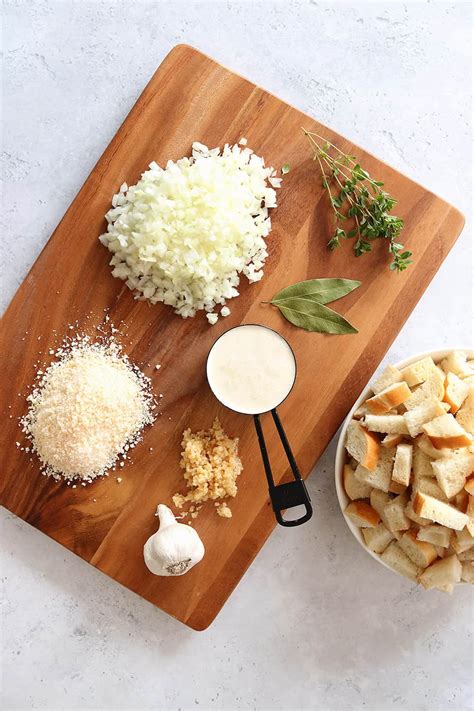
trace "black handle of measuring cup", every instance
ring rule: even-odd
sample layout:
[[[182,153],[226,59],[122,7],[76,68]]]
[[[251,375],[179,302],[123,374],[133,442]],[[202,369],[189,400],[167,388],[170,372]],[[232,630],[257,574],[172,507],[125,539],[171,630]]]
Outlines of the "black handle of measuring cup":
[[[283,526],[290,527],[303,524],[311,518],[313,512],[309,495],[298,468],[276,409],[271,412],[294,477],[294,481],[277,485],[274,482],[270,462],[259,415],[254,415],[254,421],[269,489],[270,498],[277,522]],[[304,504],[306,511],[303,516],[295,520],[285,520],[280,512]]]

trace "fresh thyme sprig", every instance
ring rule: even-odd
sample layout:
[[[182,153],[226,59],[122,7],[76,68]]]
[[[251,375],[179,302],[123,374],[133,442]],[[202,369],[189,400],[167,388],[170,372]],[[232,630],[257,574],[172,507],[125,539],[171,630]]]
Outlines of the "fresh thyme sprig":
[[[317,134],[303,129],[314,152],[314,160],[318,163],[323,179],[323,187],[327,190],[335,216],[336,230],[327,245],[332,251],[341,245],[341,239],[357,238],[353,246],[354,254],[358,257],[372,250],[372,240],[382,238],[389,240],[389,252],[393,257],[389,269],[401,272],[411,264],[412,251],[405,250],[404,245],[397,241],[404,224],[402,219],[390,214],[397,201],[382,189],[384,183],[374,180],[360,165],[354,157],[342,152],[333,144]],[[339,223],[352,218],[355,226],[346,231]]]

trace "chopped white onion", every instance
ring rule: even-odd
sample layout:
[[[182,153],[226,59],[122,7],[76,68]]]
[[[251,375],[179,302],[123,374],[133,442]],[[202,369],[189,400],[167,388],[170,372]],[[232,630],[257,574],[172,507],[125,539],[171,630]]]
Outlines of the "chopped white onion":
[[[153,161],[136,185],[129,187],[124,183],[112,200],[112,207],[106,215],[108,229],[99,239],[114,254],[110,262],[113,276],[124,280],[129,288],[137,292],[137,298],[168,304],[183,318],[194,316],[199,309],[211,313],[216,305],[223,306],[227,300],[239,295],[240,274],[244,274],[251,283],[262,279],[264,262],[268,254],[265,241],[272,227],[268,210],[276,206],[276,193],[272,186],[279,187],[273,168],[266,168],[263,159],[246,147],[225,145],[222,151],[218,148],[210,149],[196,141],[193,145],[192,157],[168,162],[164,170]]]

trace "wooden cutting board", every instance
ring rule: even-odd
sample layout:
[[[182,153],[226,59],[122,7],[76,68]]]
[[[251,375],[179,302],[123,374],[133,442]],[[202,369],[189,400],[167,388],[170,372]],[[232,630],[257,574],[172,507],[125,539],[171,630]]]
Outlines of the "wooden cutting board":
[[[277,329],[290,341],[298,360],[298,380],[280,413],[303,475],[309,472],[425,290],[463,227],[463,216],[450,205],[327,128],[191,48],[180,45],[166,57],[83,186],[7,309],[1,325],[1,504],[125,586],[193,628],[201,631],[212,621],[274,527],[252,419],[226,411],[215,401],[206,383],[204,365],[209,346],[225,329],[244,322],[259,322]],[[253,286],[242,281],[241,296],[230,303],[232,315],[211,328],[202,315],[184,321],[166,307],[136,301],[122,282],[111,277],[108,253],[98,240],[112,196],[124,180],[133,185],[152,159],[161,164],[188,154],[194,139],[212,147],[238,141],[244,135],[250,146],[276,168],[289,161],[292,168],[278,194],[264,279]],[[133,462],[120,471],[121,483],[113,475],[85,487],[70,488],[41,475],[37,460],[18,450],[15,441],[25,442],[16,420],[26,412],[25,397],[35,375],[34,361],[48,362],[48,350],[70,331],[67,325],[77,321],[79,329],[91,333],[103,319],[106,308],[115,324],[123,321],[125,351],[151,376],[156,394],[163,393],[162,414],[133,453]],[[210,504],[194,522],[206,546],[206,558],[186,576],[176,579],[154,577],[144,566],[142,552],[144,542],[158,526],[154,514],[158,502],[170,503],[171,495],[183,488],[179,463],[182,430],[207,428],[218,414],[228,434],[239,437],[244,470],[230,520],[219,518]],[[385,244],[376,245],[374,253],[355,260],[348,244],[331,254],[325,246],[333,226],[331,212],[301,126],[318,132],[359,157],[361,162],[399,201],[396,212],[407,221],[402,240],[414,253],[415,263],[403,274],[390,273]],[[303,279],[326,276],[359,279],[363,285],[336,305],[361,331],[356,335],[334,336],[307,333],[288,324],[273,307],[261,305],[283,287]],[[267,415],[263,419],[277,482],[285,477],[287,466]],[[317,519],[305,524],[318,527]]]

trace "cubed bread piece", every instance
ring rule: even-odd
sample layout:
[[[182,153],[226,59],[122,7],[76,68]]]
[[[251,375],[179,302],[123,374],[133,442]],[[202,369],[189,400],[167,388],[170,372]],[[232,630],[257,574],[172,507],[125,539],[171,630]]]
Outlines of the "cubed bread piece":
[[[418,492],[431,496],[443,502],[448,502],[448,499],[438,484],[435,478],[431,477],[417,477],[413,479],[412,492],[413,496]]]
[[[410,397],[411,392],[407,384],[404,381],[392,384],[366,401],[367,407],[371,413],[378,415],[386,413],[402,404],[406,400]]]
[[[398,445],[396,449],[392,474],[392,480],[404,486],[408,486],[410,482],[413,457],[413,445],[403,443]]]
[[[372,471],[359,464],[355,471],[355,478],[360,482],[383,491],[388,492],[392,476],[393,460],[394,452],[391,450],[381,449],[376,467]]]
[[[474,547],[474,537],[470,533],[467,527],[460,531],[456,531],[452,539],[451,544],[452,547],[457,554],[460,554]]]
[[[399,544],[402,549],[415,565],[421,568],[427,568],[437,557],[436,548],[430,543],[417,539],[416,533],[412,531],[407,531],[402,537]]]
[[[399,444],[403,441],[403,435],[399,434],[387,434],[381,442],[381,446],[388,449],[393,449]]]
[[[465,447],[469,447],[472,443],[472,436],[462,428],[462,427],[456,420],[453,415],[445,413],[422,425],[422,428],[430,440],[434,447],[439,449],[446,448],[453,449]]]
[[[383,523],[379,523],[376,528],[363,528],[362,532],[367,548],[376,553],[381,554],[387,547],[394,538],[393,534],[387,529]]]
[[[435,562],[423,571],[419,577],[419,581],[425,589],[439,588],[443,586],[456,584],[461,580],[462,566],[456,555],[452,555]]]
[[[418,540],[428,542],[437,547],[445,548],[449,547],[452,535],[452,530],[441,525],[437,524],[433,524],[420,528],[417,535]]]
[[[466,514],[468,508],[469,502],[469,494],[464,488],[462,491],[455,495],[453,503],[456,507],[456,508]]]
[[[453,351],[448,356],[448,357],[441,361],[441,366],[445,373],[451,372],[462,378],[467,377],[473,374],[473,371],[467,361],[467,354],[463,351]]]
[[[474,562],[474,548],[471,548],[458,555],[459,560],[463,562]]]
[[[474,584],[474,562],[463,562],[462,565],[461,580],[462,580],[470,584]]]
[[[436,372],[437,368],[432,358],[428,356],[402,369],[401,373],[402,379],[406,381],[411,388],[424,382]]]
[[[389,493],[399,494],[403,493],[407,490],[407,486],[393,480],[393,477],[389,485],[389,490],[388,488]]]
[[[415,482],[422,477],[429,477],[434,478],[435,476],[432,465],[432,461],[429,456],[424,453],[419,447],[415,447],[413,454],[413,478]]]
[[[352,501],[345,509],[345,513],[355,525],[361,528],[374,528],[380,523],[380,516],[368,503],[362,500]]]
[[[402,575],[414,581],[417,581],[419,575],[422,571],[422,569],[415,565],[401,548],[399,543],[393,540],[389,545],[383,553],[382,552],[381,558],[387,565]]]
[[[468,505],[466,510],[466,514],[468,518],[467,525],[466,523],[467,529],[472,536],[474,536],[474,496],[470,494]]]
[[[424,433],[417,436],[415,443],[418,448],[431,459],[440,459],[447,456],[450,456],[452,450],[448,449],[438,449],[434,447],[428,438]]]
[[[464,488],[469,495],[474,495],[474,474],[471,474],[466,480]]]
[[[421,527],[429,526],[432,522],[430,520],[419,516],[414,512],[413,506],[413,502],[411,499],[407,504],[405,510],[405,514],[410,520],[416,524]]]
[[[469,520],[467,515],[460,512],[452,506],[433,497],[418,491],[415,496],[413,502],[413,510],[417,515],[455,530],[461,530],[465,527]]]
[[[432,398],[425,401],[417,407],[406,412],[403,416],[408,431],[411,436],[415,437],[423,431],[423,425],[426,423],[431,421],[435,418],[446,414],[441,402],[436,399]]]
[[[450,457],[436,460],[432,462],[432,468],[439,485],[448,498],[452,498],[464,489],[467,476],[474,470],[474,454],[466,450],[453,451]]]
[[[378,439],[372,432],[368,432],[358,421],[352,420],[348,426],[346,438],[346,448],[350,455],[356,459],[363,467],[370,470],[374,470],[377,465],[380,447]]]
[[[343,480],[344,488],[348,497],[353,500],[369,498],[371,490],[370,486],[357,480],[353,469],[349,465],[345,465],[343,472]]]
[[[401,381],[403,379],[400,370],[389,364],[385,369],[382,374],[371,386],[374,393],[377,394],[388,387],[394,383]]]
[[[370,495],[370,505],[378,512],[381,517],[386,504],[393,499],[386,493],[378,489],[373,489]]]
[[[363,403],[363,404],[359,406],[355,412],[353,413],[353,417],[355,420],[359,420],[363,418],[365,415],[369,413],[369,411],[365,403]]]
[[[444,388],[444,395],[443,399],[450,407],[450,411],[453,415],[458,411],[469,393],[469,385],[452,372],[447,372]]]
[[[474,436],[474,388],[471,387],[470,391],[467,396],[463,404],[456,414],[456,420],[461,427],[467,432]]]
[[[433,399],[442,400],[445,390],[445,375],[442,371],[435,367],[433,372],[424,383],[418,386],[404,402],[404,406],[406,410],[411,410]]]
[[[403,415],[368,415],[364,419],[365,426],[371,431],[387,434],[409,434],[406,422]]]
[[[405,513],[405,509],[408,503],[408,497],[405,493],[395,497],[384,506],[382,515],[382,519],[389,530],[393,532],[398,531],[404,531],[410,529],[410,521]]]

